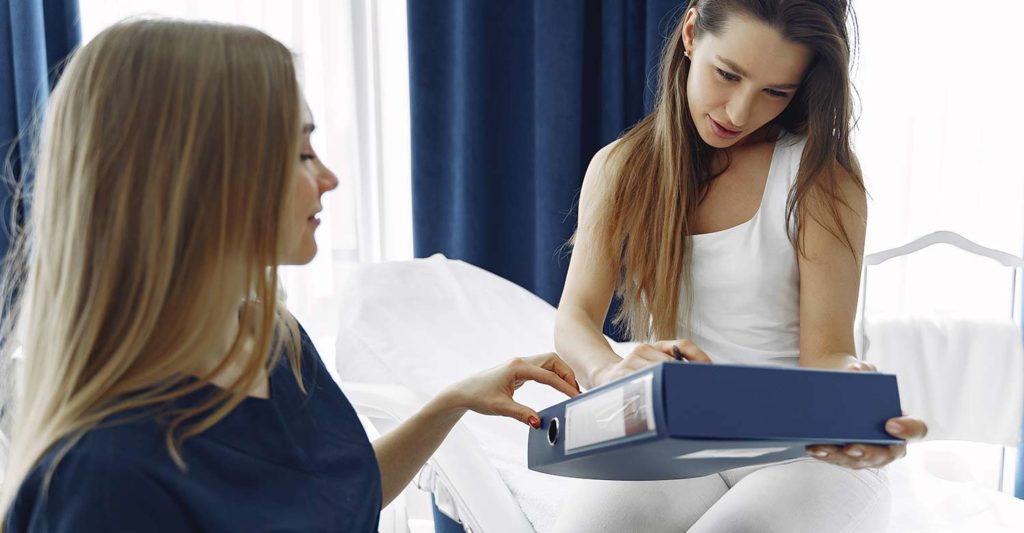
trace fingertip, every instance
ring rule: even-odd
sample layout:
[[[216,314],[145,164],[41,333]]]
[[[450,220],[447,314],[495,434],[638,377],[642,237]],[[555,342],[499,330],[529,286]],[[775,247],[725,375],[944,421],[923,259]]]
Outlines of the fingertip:
[[[826,450],[814,448],[807,448],[807,454],[811,456],[820,459],[828,458],[829,454]]]
[[[533,415],[528,416],[527,424],[536,429],[540,429],[541,421],[539,415]]]
[[[848,456],[859,459],[864,457],[865,453],[864,449],[858,446],[854,445],[846,448],[844,451]]]

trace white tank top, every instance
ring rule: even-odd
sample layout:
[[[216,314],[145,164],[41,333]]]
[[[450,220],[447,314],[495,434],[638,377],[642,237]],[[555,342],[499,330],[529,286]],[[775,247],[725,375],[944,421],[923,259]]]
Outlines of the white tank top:
[[[799,274],[796,251],[786,233],[786,205],[789,192],[795,181],[806,139],[786,133],[776,142],[761,203],[753,218],[737,226],[716,232],[692,236],[692,309],[688,327],[683,311],[686,294],[680,296],[680,318],[677,327],[678,338],[689,338],[717,363],[797,366],[799,353]]]

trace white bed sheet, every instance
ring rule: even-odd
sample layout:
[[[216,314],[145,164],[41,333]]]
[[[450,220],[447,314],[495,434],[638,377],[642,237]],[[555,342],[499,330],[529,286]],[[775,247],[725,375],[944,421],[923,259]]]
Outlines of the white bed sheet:
[[[913,444],[907,457],[894,463],[888,468],[893,494],[893,511],[889,529],[890,533],[932,533],[965,532],[1007,533],[1024,531],[1024,501],[975,482],[954,481],[938,476],[927,467],[922,456],[927,451],[914,449]]]
[[[337,346],[337,372],[344,381],[401,385],[422,394],[432,395],[459,378],[497,364],[510,357],[552,351],[554,308],[524,289],[472,265],[435,256],[428,259],[362,266],[352,274],[342,296],[344,302]],[[891,533],[967,531],[972,532],[1024,531],[1024,501],[974,483],[953,481],[935,475],[914,452],[890,467],[894,498]],[[527,470],[526,463],[527,427],[514,421],[470,413],[462,420],[506,484],[537,533],[551,531],[567,480]],[[517,394],[517,399],[539,410],[564,398],[557,392],[529,382]]]

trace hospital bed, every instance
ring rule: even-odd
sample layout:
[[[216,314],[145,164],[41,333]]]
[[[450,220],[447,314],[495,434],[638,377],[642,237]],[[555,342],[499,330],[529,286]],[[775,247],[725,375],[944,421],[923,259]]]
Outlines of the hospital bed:
[[[349,278],[342,294],[342,310],[336,348],[336,368],[342,387],[372,434],[384,433],[417,410],[425,400],[456,380],[516,356],[553,351],[554,308],[521,287],[476,267],[438,255],[425,259],[360,266]],[[417,477],[410,489],[382,514],[381,532],[451,531],[452,526],[477,533],[544,532],[552,530],[568,480],[526,469],[526,426],[513,420],[469,414],[460,422]],[[943,471],[941,457],[930,455],[927,442],[913,447],[907,458],[888,466],[894,497],[890,532],[1024,531],[1024,502],[996,489]],[[539,410],[562,399],[559,393],[530,382],[517,392],[517,400]],[[424,508],[422,491],[428,493],[438,520],[431,524],[429,502]],[[611,343],[616,352],[627,354],[632,345]]]

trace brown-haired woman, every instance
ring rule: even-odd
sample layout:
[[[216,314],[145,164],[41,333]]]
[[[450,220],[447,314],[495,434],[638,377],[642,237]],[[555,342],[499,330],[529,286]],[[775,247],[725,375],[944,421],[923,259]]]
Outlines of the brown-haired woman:
[[[856,359],[853,330],[866,225],[866,195],[860,169],[850,145],[851,116],[850,45],[847,24],[853,13],[846,0],[691,0],[663,53],[656,107],[649,116],[593,158],[584,181],[569,273],[557,315],[556,348],[588,388],[601,385],[659,361],[672,360],[676,348],[690,361],[705,363],[761,364],[870,371],[875,368]],[[731,471],[696,479],[660,482],[580,482],[567,498],[558,531],[883,531],[889,514],[889,490],[881,467],[904,454],[906,448],[856,445],[841,448],[821,446],[807,450],[815,458]],[[623,299],[616,320],[639,346],[624,358],[616,355],[600,333],[614,293]],[[923,422],[905,416],[888,421],[887,430],[899,438],[918,438],[927,431]]]

